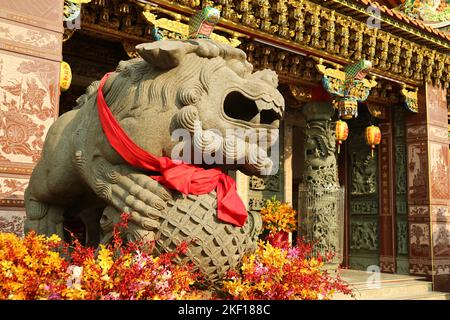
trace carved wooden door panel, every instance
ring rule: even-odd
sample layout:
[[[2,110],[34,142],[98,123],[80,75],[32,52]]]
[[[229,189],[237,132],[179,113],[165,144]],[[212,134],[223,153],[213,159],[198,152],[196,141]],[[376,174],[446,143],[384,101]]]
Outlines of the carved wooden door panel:
[[[378,170],[377,151],[376,149],[372,158],[370,147],[366,144],[364,136],[366,127],[370,125],[367,109],[360,107],[360,115],[355,119],[349,121],[350,134],[348,143],[349,171],[349,185],[347,188],[349,191],[350,231],[349,242],[349,268],[354,269],[365,270],[370,266],[379,266],[379,247],[378,184]]]

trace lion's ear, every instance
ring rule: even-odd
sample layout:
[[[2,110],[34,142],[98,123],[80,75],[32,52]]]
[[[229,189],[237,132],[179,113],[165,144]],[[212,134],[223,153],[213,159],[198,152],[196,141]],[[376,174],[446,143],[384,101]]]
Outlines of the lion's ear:
[[[187,54],[196,51],[197,46],[191,43],[183,41],[175,40],[163,40],[150,43],[145,43],[137,45],[136,48],[141,57],[149,63],[154,66],[161,69],[168,69],[173,68],[179,65],[183,57]]]

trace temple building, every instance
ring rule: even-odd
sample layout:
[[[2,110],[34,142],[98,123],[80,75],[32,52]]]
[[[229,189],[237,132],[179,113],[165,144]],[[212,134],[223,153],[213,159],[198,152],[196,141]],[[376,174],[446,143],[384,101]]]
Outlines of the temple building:
[[[270,68],[278,74],[280,92],[284,95],[286,110],[280,128],[279,144],[280,150],[278,174],[265,177],[247,176],[239,172],[234,173],[240,195],[250,211],[257,211],[273,196],[292,204],[299,213],[299,231],[295,235],[317,240],[320,249],[337,251],[336,264],[346,269],[365,270],[375,267],[384,273],[425,276],[441,291],[450,291],[450,6],[447,1],[353,0],[219,0],[211,1],[189,0],[0,0],[0,231],[23,234],[24,194],[32,170],[39,158],[48,129],[55,119],[75,106],[76,100],[92,82],[101,79],[104,74],[115,69],[120,61],[138,57],[136,44],[164,39],[183,39],[187,37],[189,16],[209,5],[220,10],[221,18],[210,38],[242,49],[255,70]]]

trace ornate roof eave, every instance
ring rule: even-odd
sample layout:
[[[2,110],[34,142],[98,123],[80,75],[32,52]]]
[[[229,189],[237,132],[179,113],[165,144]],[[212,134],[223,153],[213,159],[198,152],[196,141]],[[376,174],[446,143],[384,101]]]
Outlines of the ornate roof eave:
[[[333,2],[351,3],[347,0],[337,0],[319,1],[322,5],[306,0],[278,1],[269,5],[268,0],[256,1],[241,1],[227,0],[222,7],[223,16],[218,25],[223,28],[243,34],[254,40],[289,51],[318,57],[343,65],[357,61],[363,58],[374,62],[373,74],[415,87],[422,85],[424,81],[438,83],[448,86],[450,82],[450,42],[442,41],[429,36],[412,33],[413,27],[407,28],[391,21],[381,15],[382,27],[390,23],[389,33],[381,29],[368,28],[367,24],[357,20],[363,16],[370,17],[369,13],[363,11],[353,17],[354,4],[349,5],[346,15],[338,10],[324,7]],[[128,0],[141,5],[158,6],[186,16],[192,15],[198,8],[190,5],[198,1],[176,0],[172,1],[162,0]],[[244,2],[250,6],[244,12],[241,6]],[[267,12],[261,13],[264,8]],[[236,3],[240,3],[239,9]]]
[[[411,41],[445,53],[450,53],[450,36],[443,33],[420,21],[408,17],[400,13],[386,7],[382,7],[373,1],[363,0],[310,0],[312,1],[340,13],[351,16],[352,18],[366,23],[370,19],[379,19],[381,29],[400,37]]]

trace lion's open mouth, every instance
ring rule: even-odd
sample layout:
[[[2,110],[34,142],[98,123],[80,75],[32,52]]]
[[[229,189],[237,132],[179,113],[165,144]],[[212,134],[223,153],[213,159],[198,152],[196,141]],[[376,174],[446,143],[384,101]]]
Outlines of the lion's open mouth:
[[[278,129],[282,113],[281,109],[276,107],[276,105],[272,102],[267,102],[262,99],[257,100],[253,100],[246,97],[241,93],[237,91],[232,91],[225,97],[223,108],[225,115],[234,120],[238,120],[250,123],[254,125],[267,125]]]

